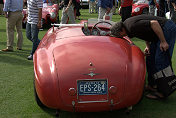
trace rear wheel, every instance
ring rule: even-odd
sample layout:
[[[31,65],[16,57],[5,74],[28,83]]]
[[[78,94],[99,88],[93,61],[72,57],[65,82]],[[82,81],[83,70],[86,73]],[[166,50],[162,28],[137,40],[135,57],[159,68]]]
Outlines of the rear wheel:
[[[34,81],[34,92],[35,100],[38,106],[42,108],[46,108],[46,107],[40,100],[37,94],[35,84],[35,78]]]

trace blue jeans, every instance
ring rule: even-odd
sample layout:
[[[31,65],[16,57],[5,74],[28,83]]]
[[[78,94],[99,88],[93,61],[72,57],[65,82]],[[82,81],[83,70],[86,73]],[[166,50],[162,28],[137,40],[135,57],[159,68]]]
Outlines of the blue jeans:
[[[170,61],[168,55],[167,56],[166,52],[162,52],[160,49],[160,41],[158,38],[158,41],[154,42],[151,43],[150,48],[150,56],[147,56],[146,58],[146,62],[148,74],[148,81],[149,85],[153,86],[155,84],[154,80],[153,75],[158,72],[161,71],[169,66],[170,66]],[[173,21],[169,20],[170,21],[167,21],[163,27],[162,27],[165,38],[169,46],[168,52],[169,52],[171,58],[173,53],[176,37],[176,25]]]
[[[37,48],[40,42],[40,40],[38,38],[39,28],[38,30],[37,24],[31,24],[27,23],[26,26],[26,36],[29,40],[33,42],[33,44],[31,54],[32,56],[35,52],[35,51]]]

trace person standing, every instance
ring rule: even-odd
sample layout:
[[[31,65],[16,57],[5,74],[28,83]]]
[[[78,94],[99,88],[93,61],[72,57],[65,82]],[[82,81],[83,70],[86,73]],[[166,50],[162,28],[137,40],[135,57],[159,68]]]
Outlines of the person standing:
[[[155,80],[159,79],[159,77],[163,77],[163,76],[167,77],[172,75],[173,73],[170,65],[170,61],[168,55],[166,55],[166,51],[168,50],[171,58],[172,56],[176,38],[176,24],[171,20],[169,20],[163,17],[154,16],[150,15],[137,15],[139,16],[134,16],[129,18],[123,22],[119,22],[114,25],[111,29],[112,36],[113,35],[119,37],[128,36],[131,38],[136,37],[138,38],[146,41],[146,47],[144,51],[148,58],[146,58],[146,62],[148,74],[148,86],[154,90],[154,85],[156,85]],[[156,90],[154,93],[154,91],[146,95],[146,97],[153,99],[157,99],[164,98],[163,94]]]
[[[61,24],[66,24],[69,17],[69,22],[70,20],[71,24],[75,24],[75,20],[74,11],[72,4],[73,0],[64,0],[59,4],[62,5],[63,3],[64,6],[62,12],[61,20]]]
[[[98,4],[98,0],[95,0],[95,13],[98,13],[99,9]]]
[[[118,4],[118,0],[113,0],[113,3],[112,12],[114,16],[116,13],[116,9],[118,5],[117,2]]]
[[[23,9],[27,9],[27,0],[23,0]]]
[[[26,32],[26,36],[29,40],[33,42],[32,50],[30,55],[26,58],[29,60],[33,60],[33,55],[35,52],[35,51],[37,48],[40,42],[40,39],[39,41],[38,36],[39,30],[42,26],[41,22],[42,16],[43,0],[27,0],[27,17]]]
[[[3,12],[4,10],[6,20],[6,24],[7,40],[7,47],[4,49],[1,50],[5,52],[9,51],[13,51],[14,37],[14,33],[16,27],[17,35],[17,40],[18,38],[17,45],[17,50],[21,50],[22,48],[23,41],[22,28],[22,22],[23,14],[22,16],[23,4],[23,0],[6,0],[6,3],[5,1]]]
[[[157,5],[156,0],[149,0],[149,14],[151,15],[155,15],[156,3]]]
[[[74,13],[75,19],[76,19],[80,20],[79,16],[81,15],[80,12],[80,6],[81,8],[80,4],[80,0],[73,0],[72,4],[74,9]],[[69,20],[69,19],[68,17],[67,24]]]
[[[168,7],[167,0],[159,0],[159,15],[157,16],[164,17],[165,17],[166,11],[167,13]]]
[[[89,4],[89,13],[94,13],[95,9],[95,4],[96,6],[95,0],[88,0]]]
[[[106,15],[109,15],[113,6],[113,0],[99,0],[98,2],[99,10],[99,14],[98,19],[104,19],[102,18]]]
[[[76,0],[75,3],[76,16],[76,18],[74,18],[80,20],[81,13],[80,12],[80,8],[81,8],[80,4],[80,0]]]
[[[4,5],[4,1],[2,0],[0,0],[0,15],[4,15],[3,10]]]
[[[133,0],[121,0],[121,10],[120,10],[122,21],[124,21],[128,18],[131,17],[132,9]]]
[[[168,4],[170,13],[170,16],[171,20],[175,22],[176,24],[176,0],[168,0]]]

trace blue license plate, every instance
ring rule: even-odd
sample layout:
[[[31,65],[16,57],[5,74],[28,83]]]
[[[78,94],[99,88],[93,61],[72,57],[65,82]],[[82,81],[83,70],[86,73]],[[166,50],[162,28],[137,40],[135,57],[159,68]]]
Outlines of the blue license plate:
[[[86,81],[84,80],[81,81],[81,80],[77,82],[78,90],[78,95],[103,95],[107,94],[107,85],[108,87],[107,83],[107,80],[89,80],[91,81],[87,80]]]

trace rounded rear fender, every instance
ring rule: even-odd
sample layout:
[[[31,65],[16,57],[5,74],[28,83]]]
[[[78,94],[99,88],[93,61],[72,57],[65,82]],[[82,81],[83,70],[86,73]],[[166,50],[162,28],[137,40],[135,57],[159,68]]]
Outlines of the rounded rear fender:
[[[36,91],[42,103],[48,107],[50,107],[54,108],[60,104],[57,105],[58,102],[59,104],[59,90],[57,73],[55,65],[55,62],[53,56],[51,52],[47,52],[45,48],[39,48],[34,55],[34,65],[35,83]]]
[[[134,45],[131,47],[132,51],[131,62],[127,67],[127,73],[131,73],[129,74],[127,74],[126,89],[126,93],[128,97],[126,98],[130,98],[130,100],[134,102],[134,101],[137,102],[139,101],[143,93],[143,90],[145,81],[146,69],[145,58],[143,52],[136,46]],[[134,104],[136,104],[135,102]]]

